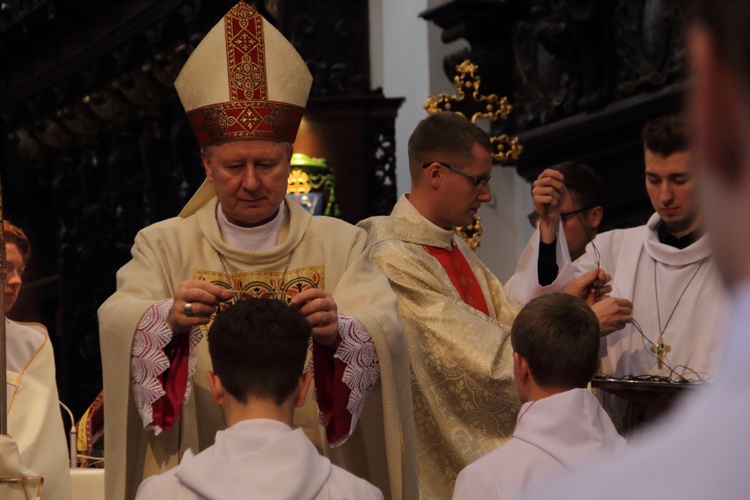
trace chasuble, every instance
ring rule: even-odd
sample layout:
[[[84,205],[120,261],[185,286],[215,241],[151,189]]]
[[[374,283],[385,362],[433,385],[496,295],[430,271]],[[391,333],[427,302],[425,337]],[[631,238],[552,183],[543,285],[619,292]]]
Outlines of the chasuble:
[[[398,299],[398,308],[408,338],[412,396],[414,403],[420,494],[425,499],[450,498],[456,476],[462,468],[506,441],[512,432],[519,405],[513,378],[512,352],[509,331],[518,309],[506,298],[500,283],[476,255],[454,231],[440,228],[421,216],[403,195],[390,216],[369,218],[358,225],[368,231],[373,258],[388,277]],[[458,251],[472,275],[459,275],[452,269],[444,267],[436,254]],[[472,291],[476,291],[487,311],[481,312]]]
[[[311,286],[331,291],[339,312],[351,320],[339,321],[339,332],[343,339],[333,355],[313,356],[318,403],[329,402],[349,417],[344,433],[333,438],[341,446],[332,449],[325,436],[317,422],[318,406],[311,400],[295,414],[295,424],[304,427],[309,438],[337,464],[377,485],[390,498],[416,498],[416,461],[413,444],[412,406],[408,387],[401,382],[408,377],[407,346],[396,311],[396,300],[386,278],[369,259],[365,232],[342,221],[326,217],[314,217],[295,204],[286,204],[287,215],[277,244],[268,250],[253,252],[240,250],[225,243],[216,217],[217,201],[213,197],[193,214],[169,219],[145,228],[137,235],[131,259],[117,274],[118,290],[99,310],[101,343],[104,371],[106,467],[108,471],[107,498],[131,498],[142,479],[175,466],[188,448],[197,453],[211,445],[217,431],[225,427],[218,407],[213,403],[204,372],[211,367],[206,343],[195,330],[188,341],[183,342],[191,355],[182,384],[184,402],[178,398],[179,418],[173,428],[156,433],[144,429],[131,382],[135,382],[136,391],[148,391],[149,386],[131,378],[150,373],[137,364],[153,360],[129,356],[143,346],[133,345],[134,341],[148,343],[152,338],[135,334],[154,315],[161,324],[159,304],[171,297],[181,280],[206,279],[218,285],[241,289],[246,296],[277,296],[284,300]],[[362,325],[375,352],[358,348],[367,345],[363,340],[348,334],[353,322]],[[365,367],[357,373],[339,369],[341,365]],[[328,424],[336,411],[326,411],[322,420]],[[329,386],[346,387],[344,398]],[[338,380],[320,385],[328,377],[342,377]],[[162,365],[167,358],[162,355],[155,362]],[[147,380],[158,384],[158,378],[146,376]]]

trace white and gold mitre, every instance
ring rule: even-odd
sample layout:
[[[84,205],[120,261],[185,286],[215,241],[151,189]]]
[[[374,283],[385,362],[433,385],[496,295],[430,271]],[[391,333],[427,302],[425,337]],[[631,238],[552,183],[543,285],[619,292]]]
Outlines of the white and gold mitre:
[[[252,138],[294,142],[312,84],[312,77],[303,60],[290,43],[252,7],[240,0],[209,32],[188,58],[174,84],[200,147],[206,147],[227,141]]]

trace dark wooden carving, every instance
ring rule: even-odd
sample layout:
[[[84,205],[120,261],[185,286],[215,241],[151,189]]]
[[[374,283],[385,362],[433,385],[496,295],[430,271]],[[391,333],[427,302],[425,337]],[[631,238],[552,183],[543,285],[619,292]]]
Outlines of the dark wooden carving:
[[[587,162],[602,176],[609,194],[604,224],[609,228],[639,224],[652,210],[645,194],[640,130],[647,119],[680,110],[686,88],[684,39],[685,5],[678,0],[503,0],[495,1],[455,0],[422,13],[422,17],[443,28],[443,41],[465,38],[471,46],[446,58],[446,75],[453,79],[455,65],[466,58],[478,65],[484,92],[508,96],[514,109],[508,122],[493,124],[493,133],[506,133],[518,136],[524,148],[523,155],[512,164],[522,176],[531,181],[544,168],[569,159]]]
[[[312,0],[290,0],[277,5],[281,31],[288,34],[289,39],[306,62],[314,78],[312,91],[312,96],[363,94],[370,93],[369,65],[368,20],[367,2],[363,0],[330,0],[323,2]]]
[[[5,0],[0,3],[0,145],[0,174],[3,180],[6,216],[27,230],[34,248],[21,301],[14,310],[16,319],[33,320],[47,324],[56,350],[60,396],[78,416],[102,388],[96,308],[115,290],[115,271],[127,261],[134,236],[141,227],[177,214],[203,179],[198,149],[173,88],[174,79],[194,47],[235,1],[169,0]],[[380,97],[369,92],[367,5],[366,0],[325,2],[266,0],[255,3],[257,8],[296,44],[316,78],[315,96],[363,95],[369,100]],[[389,126],[374,120],[367,144],[353,162],[338,166],[356,171],[362,169],[360,191],[340,196],[362,201],[361,219],[377,206],[380,214],[395,201],[395,179],[392,172],[393,121],[396,107]],[[378,160],[365,161],[364,149],[374,156],[381,149],[385,151]]]

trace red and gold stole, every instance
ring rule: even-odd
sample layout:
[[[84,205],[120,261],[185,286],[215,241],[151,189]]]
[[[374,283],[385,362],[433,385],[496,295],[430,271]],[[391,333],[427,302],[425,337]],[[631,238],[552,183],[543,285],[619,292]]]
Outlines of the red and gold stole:
[[[425,245],[424,247],[430,255],[437,259],[444,269],[464,302],[489,316],[489,312],[485,298],[474,273],[465,257],[454,244],[450,250]]]

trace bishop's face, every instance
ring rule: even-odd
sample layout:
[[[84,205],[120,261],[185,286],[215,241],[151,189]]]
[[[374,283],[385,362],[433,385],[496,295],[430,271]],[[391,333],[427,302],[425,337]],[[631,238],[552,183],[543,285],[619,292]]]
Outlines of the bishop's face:
[[[211,147],[201,153],[207,180],[212,183],[223,211],[229,221],[237,226],[252,227],[264,224],[274,217],[286,194],[292,149],[290,144],[276,141],[254,139],[228,142]]]
[[[6,243],[6,256],[8,271],[4,291],[4,312],[8,312],[15,303],[18,297],[22,283],[22,278],[25,268],[25,264],[22,256],[17,246],[13,243]]]

